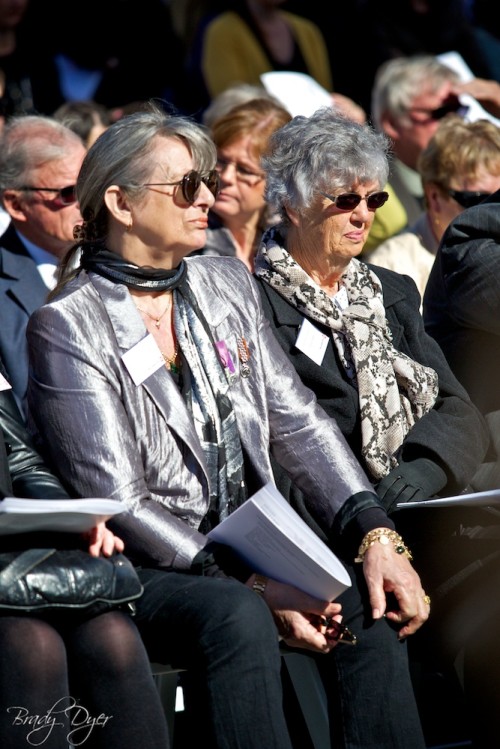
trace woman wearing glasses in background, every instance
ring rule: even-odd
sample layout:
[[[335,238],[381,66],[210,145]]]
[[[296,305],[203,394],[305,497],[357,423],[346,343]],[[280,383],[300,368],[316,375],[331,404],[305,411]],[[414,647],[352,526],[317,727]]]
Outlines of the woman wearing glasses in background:
[[[419,295],[412,279],[358,261],[377,209],[385,202],[388,165],[388,139],[381,133],[336,116],[329,108],[308,117],[296,117],[272,136],[263,164],[266,175],[266,196],[271,208],[280,214],[281,223],[265,232],[254,266],[265,311],[278,340],[305,384],[315,392],[324,411],[334,417],[388,512],[393,514],[399,503],[459,492],[467,483],[486,451],[487,437],[483,420],[450,370],[436,343],[425,333],[419,309]],[[360,634],[356,659],[366,667],[360,684],[350,666],[352,655],[340,647],[317,663],[328,685],[336,668],[341,699],[341,717],[334,722],[345,726],[344,747],[407,747],[411,731],[408,725],[408,693],[400,688],[389,653],[403,660],[406,653],[387,619],[374,621],[369,611],[361,606],[353,588],[342,594],[343,614],[350,627]],[[283,494],[310,520],[300,489],[276,466],[277,483]],[[427,548],[430,532],[412,536]],[[388,710],[378,709],[385,693]],[[433,557],[439,572],[446,566]]]
[[[269,136],[292,118],[289,112],[277,103],[265,98],[255,98],[234,108],[211,124],[211,135],[217,147],[217,170],[220,176],[221,188],[213,206],[209,212],[209,227],[207,233],[207,242],[200,254],[238,257],[253,271],[253,260],[264,229],[268,227],[272,219],[264,199],[265,178],[260,165],[261,156],[266,149]]]
[[[367,262],[405,274],[413,278],[422,298],[439,244],[448,224],[466,208],[478,204],[500,187],[500,129],[490,121],[482,120],[466,123],[461,117],[449,116],[444,120],[419,157],[417,166],[421,176],[425,199],[425,211],[408,230],[384,242],[373,252],[364,256]]]
[[[77,192],[84,221],[74,252],[82,251],[79,269],[65,272],[50,301],[31,316],[28,333],[31,362],[29,405],[45,447],[72,492],[123,500],[129,510],[118,522],[129,556],[137,563],[145,591],[137,605],[137,623],[153,660],[188,667],[187,708],[198,737],[201,725],[206,748],[290,749],[281,693],[279,634],[287,644],[326,654],[335,647],[340,605],[312,598],[294,587],[260,577],[223,547],[207,543],[207,532],[272,477],[269,450],[303,491],[312,514],[321,522],[334,549],[345,545],[351,560],[365,539],[363,601],[380,618],[386,610],[386,590],[391,590],[391,610],[385,613],[403,639],[426,621],[429,610],[419,579],[390,521],[336,425],[317,404],[313,394],[303,386],[263,319],[256,283],[241,261],[229,258],[185,257],[205,244],[209,212],[219,188],[215,146],[204,129],[185,117],[170,117],[153,108],[123,118],[108,128],[87,153],[78,178]],[[401,645],[394,675],[398,693],[411,694]],[[413,728],[405,738],[404,749],[423,747],[417,716],[405,702]],[[389,547],[366,541],[369,531],[389,541]]]

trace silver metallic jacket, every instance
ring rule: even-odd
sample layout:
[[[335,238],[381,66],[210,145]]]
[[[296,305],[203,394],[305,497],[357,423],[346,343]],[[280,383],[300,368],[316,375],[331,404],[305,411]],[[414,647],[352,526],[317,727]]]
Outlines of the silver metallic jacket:
[[[29,400],[32,418],[52,462],[71,492],[84,497],[109,497],[125,503],[128,511],[116,516],[114,528],[126,542],[126,553],[137,561],[158,566],[186,569],[207,540],[197,529],[208,507],[208,479],[202,448],[182,396],[167,369],[162,367],[137,386],[120,358],[148,334],[127,288],[83,270],[56,299],[38,309],[31,317],[28,330],[31,365]],[[242,442],[254,469],[257,485],[273,480],[268,448],[309,500],[311,511],[324,528],[331,529],[339,509],[356,493],[373,490],[337,426],[317,404],[313,392],[305,388],[274,337],[263,314],[259,294],[250,273],[238,259],[199,257],[188,258],[188,279],[216,341],[225,342],[235,367],[230,392]],[[238,342],[246,340],[250,354],[246,373],[238,354]],[[367,506],[380,507],[374,494]]]

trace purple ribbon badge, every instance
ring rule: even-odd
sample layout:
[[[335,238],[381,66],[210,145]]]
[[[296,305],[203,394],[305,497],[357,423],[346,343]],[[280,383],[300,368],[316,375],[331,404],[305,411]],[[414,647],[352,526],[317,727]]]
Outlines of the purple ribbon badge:
[[[228,369],[231,374],[235,374],[236,371],[229,351],[225,342],[226,341],[219,341],[215,343],[217,348],[220,360],[224,368]]]

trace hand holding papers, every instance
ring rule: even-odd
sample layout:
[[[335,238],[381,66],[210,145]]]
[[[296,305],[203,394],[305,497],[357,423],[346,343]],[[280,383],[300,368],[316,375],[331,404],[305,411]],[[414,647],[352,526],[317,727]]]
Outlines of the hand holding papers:
[[[100,498],[48,500],[16,498],[9,497],[0,501],[0,535],[5,535],[36,531],[57,531],[81,533],[89,530],[100,522],[105,521],[114,515],[123,512],[126,508],[118,501]]]
[[[454,51],[449,52],[437,55],[437,59],[456,73],[464,83],[473,80],[474,75],[460,54]],[[494,123],[495,125],[500,126],[500,120],[495,117],[485,110],[478,100],[468,94],[461,94],[459,98],[461,102],[468,107],[468,111],[464,118],[468,122],[473,122],[479,119],[486,119]]]
[[[255,571],[297,588],[324,601],[332,601],[351,585],[348,573],[338,558],[307,525],[270,482],[251,497],[208,534],[212,540],[231,546],[248,563],[252,565]]]

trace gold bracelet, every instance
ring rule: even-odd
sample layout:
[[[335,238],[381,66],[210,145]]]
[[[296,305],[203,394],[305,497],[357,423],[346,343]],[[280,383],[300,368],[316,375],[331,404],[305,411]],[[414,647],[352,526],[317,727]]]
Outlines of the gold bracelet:
[[[385,528],[379,528],[368,532],[364,537],[358,550],[358,554],[354,561],[357,563],[363,562],[367,550],[377,541],[383,545],[393,543],[394,551],[398,554],[402,554],[412,561],[412,555],[402,538],[396,531]]]
[[[264,576],[259,574],[255,574],[255,578],[254,582],[252,586],[252,590],[256,592],[259,595],[263,596],[265,592],[268,582],[268,578]]]

